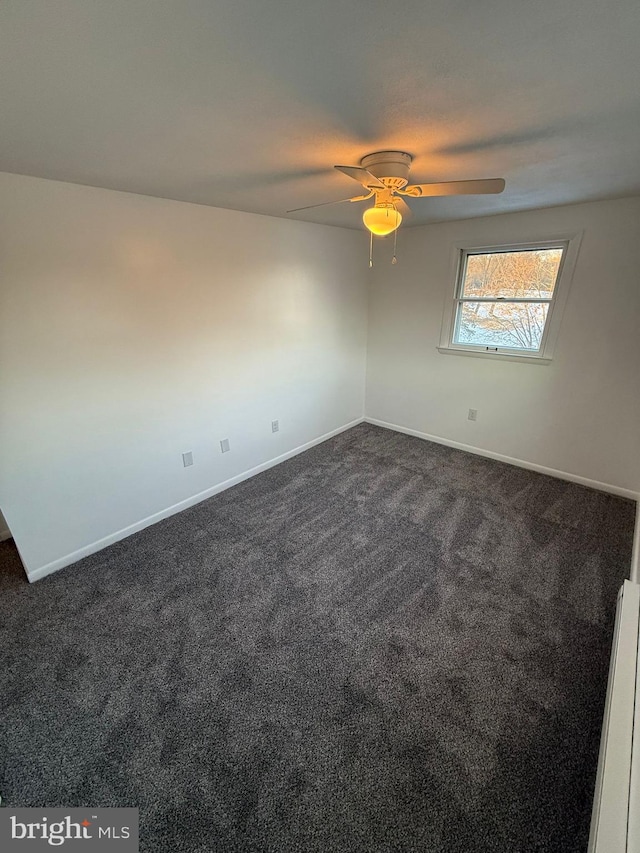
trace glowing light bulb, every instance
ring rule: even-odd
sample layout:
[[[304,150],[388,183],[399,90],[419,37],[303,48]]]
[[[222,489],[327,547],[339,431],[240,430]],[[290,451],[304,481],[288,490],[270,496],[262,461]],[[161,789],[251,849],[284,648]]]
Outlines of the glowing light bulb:
[[[380,236],[385,236],[396,230],[402,222],[402,217],[395,207],[392,203],[381,203],[364,211],[363,218],[364,224],[373,235]]]

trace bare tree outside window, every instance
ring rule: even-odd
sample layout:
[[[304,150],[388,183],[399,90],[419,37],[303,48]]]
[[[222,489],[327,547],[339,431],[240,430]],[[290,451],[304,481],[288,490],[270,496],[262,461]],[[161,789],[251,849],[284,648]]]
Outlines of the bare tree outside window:
[[[541,347],[544,331],[556,285],[564,250],[563,246],[546,248],[489,252],[464,253],[458,290],[455,328],[453,340],[454,344],[491,349],[510,349],[538,352]]]

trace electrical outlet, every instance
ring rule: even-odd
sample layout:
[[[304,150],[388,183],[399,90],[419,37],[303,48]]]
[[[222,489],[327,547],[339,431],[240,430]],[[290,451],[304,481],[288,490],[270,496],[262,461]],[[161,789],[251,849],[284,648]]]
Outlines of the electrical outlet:
[[[279,431],[279,421],[274,419],[271,423],[272,433],[275,433]]]
[[[471,409],[471,407],[468,411],[468,419],[472,421],[476,421],[478,412],[476,409]]]
[[[220,448],[222,453],[224,453],[230,451],[230,446],[229,439],[224,439],[220,441]]]
[[[190,451],[182,454],[183,466],[188,467],[193,465],[193,453]]]

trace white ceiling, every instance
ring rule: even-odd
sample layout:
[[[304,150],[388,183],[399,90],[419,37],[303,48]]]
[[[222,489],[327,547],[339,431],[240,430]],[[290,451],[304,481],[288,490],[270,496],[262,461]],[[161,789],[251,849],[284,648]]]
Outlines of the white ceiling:
[[[365,153],[386,148],[406,150],[415,156],[411,179],[419,182],[502,176],[508,187],[501,196],[413,200],[414,224],[632,194],[640,191],[640,5],[637,0],[540,0],[526,4],[511,0],[150,0],[3,0],[0,7],[0,170],[279,216],[291,208],[357,194],[358,185],[331,168],[333,163],[356,164]],[[310,221],[360,227],[363,205],[342,205],[290,216]]]

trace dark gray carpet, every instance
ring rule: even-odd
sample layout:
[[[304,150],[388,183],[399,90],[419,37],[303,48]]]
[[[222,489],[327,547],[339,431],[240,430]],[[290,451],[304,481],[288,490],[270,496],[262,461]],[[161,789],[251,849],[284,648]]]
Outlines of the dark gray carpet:
[[[290,461],[36,584],[26,585],[12,547],[5,543],[0,609],[2,670],[0,792],[11,806],[139,806],[142,851],[321,853],[419,851],[434,853],[570,853],[586,849],[616,593],[629,568],[634,505],[622,499],[363,424]]]

